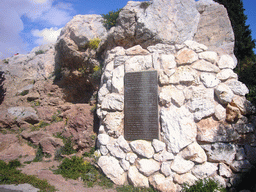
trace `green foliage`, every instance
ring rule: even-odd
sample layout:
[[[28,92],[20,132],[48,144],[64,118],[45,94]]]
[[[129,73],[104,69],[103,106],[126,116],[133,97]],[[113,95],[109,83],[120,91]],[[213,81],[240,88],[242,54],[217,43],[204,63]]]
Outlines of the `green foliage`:
[[[106,14],[101,14],[104,19],[103,22],[104,27],[109,30],[112,27],[116,25],[116,21],[118,17],[121,10],[121,9],[116,10],[118,11],[111,11]]]
[[[18,95],[24,96],[28,94],[29,92],[29,90],[25,90],[23,91]]]
[[[36,156],[33,161],[34,162],[39,162],[43,160],[44,155],[43,150],[40,144],[37,150]]]
[[[42,50],[39,50],[34,53],[37,55],[46,53]]]
[[[52,115],[51,122],[58,122],[63,121],[63,118],[59,116],[59,112],[58,114],[55,113]]]
[[[41,180],[34,176],[29,176],[22,173],[21,172],[20,170],[16,170],[16,168],[20,166],[21,164],[19,161],[15,160],[8,163],[8,164],[1,160],[0,161],[0,184],[22,184],[26,183],[30,184],[39,189],[40,189],[41,192],[53,192],[57,190],[52,186],[51,185],[50,186],[46,180]]]
[[[156,192],[158,191],[152,188],[153,187],[149,188],[143,188],[135,187],[131,185],[123,185],[125,186],[118,187],[116,188],[117,192]]]
[[[92,39],[89,41],[88,47],[91,49],[92,49],[96,50],[98,47],[101,40],[102,39],[96,38]]]
[[[89,152],[86,152],[82,155],[85,157],[93,157],[93,153],[94,154],[96,150],[95,151],[95,147],[91,148]]]
[[[196,183],[195,184],[191,186],[185,185],[183,187],[183,192],[214,192],[218,190],[218,191],[225,192],[226,190],[226,189],[219,187],[218,182],[217,184],[214,180],[210,179],[203,179],[205,180],[200,180],[196,181]]]
[[[32,125],[31,131],[34,131],[39,130],[39,129],[47,126],[50,125],[50,124],[44,121],[40,121],[37,125],[33,126]]]
[[[59,149],[56,151],[55,158],[55,160],[60,160],[62,159],[62,155],[69,155],[73,154],[77,152],[78,151],[74,150],[72,142],[71,137],[67,138],[63,137],[60,133],[57,137],[62,139],[64,144],[64,146],[63,146]]]
[[[6,65],[7,63],[8,65],[9,61],[8,59],[4,59],[3,61]]]
[[[93,187],[96,183],[100,185],[100,186],[111,187],[113,186],[113,183],[108,179],[103,176],[96,167],[87,161],[83,161],[83,158],[74,156],[71,159],[65,158],[61,164],[56,171],[53,171],[57,174],[61,174],[63,177],[72,179],[76,179],[81,178],[88,187]]]
[[[93,69],[92,78],[93,80],[99,82],[101,77],[102,67],[100,66],[95,66]]]

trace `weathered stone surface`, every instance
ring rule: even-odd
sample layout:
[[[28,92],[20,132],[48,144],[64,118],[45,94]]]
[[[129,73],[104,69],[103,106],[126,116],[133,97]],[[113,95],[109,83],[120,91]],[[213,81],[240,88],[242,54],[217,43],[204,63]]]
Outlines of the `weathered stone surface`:
[[[63,139],[52,137],[46,137],[42,138],[39,142],[39,143],[42,148],[43,153],[47,153],[52,155],[53,157],[56,151],[56,148],[63,146],[64,146],[64,144],[62,140]]]
[[[123,94],[124,88],[124,65],[122,65],[117,67],[112,71],[111,88],[112,92],[116,93]]]
[[[134,164],[137,158],[137,155],[134,153],[130,153],[132,152],[126,154],[126,160],[130,162],[132,164]]]
[[[197,53],[204,51],[205,51],[209,48],[208,47],[204,45],[191,40],[188,40],[184,42],[185,45],[190,49],[191,49]]]
[[[197,3],[196,1],[198,11],[200,12],[200,19],[194,39],[196,42],[201,43],[205,45],[209,48],[210,51],[216,51],[221,53],[223,52],[229,54],[233,54],[235,40],[233,31],[230,20],[229,19],[227,11],[223,5],[218,4],[214,2],[208,3],[203,2],[205,1],[198,1]]]
[[[190,66],[194,69],[199,70],[197,71],[207,72],[218,73],[220,70],[217,66],[207,61],[203,60],[199,60],[195,62]]]
[[[189,173],[186,173],[181,175],[179,174],[175,174],[174,177],[174,181],[181,185],[186,183],[187,184],[190,186],[196,184],[194,183],[198,180],[193,174]]]
[[[229,125],[220,124],[219,122],[214,120],[210,117],[211,118],[203,119],[197,123],[197,139],[198,141],[211,143],[218,142],[229,142],[237,140],[239,137],[239,136],[235,130]]]
[[[152,159],[142,159],[138,161],[137,166],[138,170],[144,174],[145,176],[149,176],[154,173],[158,171],[159,169],[160,171],[160,163]]]
[[[217,75],[217,78],[221,80],[222,81],[224,81],[230,78],[237,79],[238,77],[239,76],[235,73],[234,73],[232,69],[225,69],[221,70]]]
[[[154,154],[154,158],[156,161],[163,162],[167,161],[172,160],[174,159],[174,155],[171,153],[164,150],[165,151],[159,152],[161,153]]]
[[[152,144],[152,145],[154,148],[156,153],[163,151],[165,148],[166,150],[166,144],[163,142],[156,139],[153,139]]]
[[[161,173],[163,173],[166,177],[174,175],[173,174],[173,173],[170,167],[171,163],[172,162],[163,162],[161,165]]]
[[[179,155],[183,158],[187,160],[194,161],[192,162],[199,163],[203,163],[207,161],[207,157],[204,150],[202,148],[197,142],[193,142],[193,143],[189,145],[181,151],[178,155]]]
[[[232,176],[232,171],[227,165],[223,163],[219,163],[219,175],[224,177],[228,178]]]
[[[150,5],[143,4],[140,2],[129,2],[122,10],[119,15],[117,22],[117,27],[115,27],[113,34],[114,40],[116,44],[126,46],[130,46],[136,44],[148,45],[159,42],[165,43],[169,43],[173,42],[180,43],[192,38],[196,30],[196,28],[199,18],[199,14],[196,9],[194,1],[188,1],[181,3],[177,0],[169,2],[171,1],[153,1]],[[164,18],[160,20],[156,18]]]
[[[212,175],[216,174],[216,172],[218,169],[217,164],[206,162],[204,164],[200,165],[195,165],[192,170],[193,175],[197,177],[198,179],[202,179],[206,177],[212,176]]]
[[[215,106],[215,113],[214,114],[217,119],[221,121],[226,119],[226,108],[224,108],[221,104],[217,104],[219,105]]]
[[[109,143],[110,139],[109,135],[105,134],[99,134],[98,137],[98,142],[102,145],[107,145]]]
[[[241,114],[240,110],[236,107],[232,106],[233,105],[228,104],[226,108],[226,121],[231,122],[229,123],[233,123],[236,122],[240,117],[241,119]]]
[[[205,117],[212,115],[215,111],[214,98],[214,93],[213,89],[206,89],[203,87],[193,87],[192,90],[192,96],[189,103],[189,109],[194,113],[194,117],[196,121],[198,121]]]
[[[254,126],[251,124],[239,123],[234,124],[232,125],[235,130],[240,134],[242,134],[253,133],[254,131]]]
[[[234,159],[235,159],[236,149],[235,145],[231,144],[221,143],[214,143],[216,144],[208,145],[202,145],[202,146],[206,152],[207,156],[208,156],[208,160],[211,162],[223,162],[227,164],[231,164]]]
[[[206,73],[202,73],[200,76],[201,81],[202,81],[206,88],[213,88],[217,86],[220,82],[220,80],[216,78],[216,76],[212,74]]]
[[[191,83],[196,82],[197,78],[197,74],[195,70],[188,66],[181,66],[179,67],[178,67],[174,74],[169,78],[169,82],[170,84],[187,83]]]
[[[8,113],[14,117],[18,123],[21,123],[25,121],[26,122],[33,124],[38,123],[39,121],[38,117],[35,110],[31,107],[10,107],[12,108],[8,108]]]
[[[127,156],[126,155],[124,152],[118,145],[114,144],[107,144],[107,146],[106,144],[107,148],[112,156],[113,156],[119,159],[123,159]]]
[[[202,52],[198,54],[199,58],[199,59],[203,59],[213,64],[217,63],[218,59],[218,56],[216,52],[212,51],[204,51],[206,52]]]
[[[161,56],[161,66],[163,70],[168,72],[170,70],[176,67],[176,65],[175,56],[172,54],[169,55],[163,54]]]
[[[149,179],[151,185],[158,190],[162,192],[176,192],[177,187],[176,186],[173,182],[173,178],[171,177],[169,177],[165,178],[165,176],[161,174],[157,173],[159,174],[152,175]]]
[[[233,58],[229,55],[222,55],[220,58],[219,62],[218,63],[219,68],[222,69],[233,69],[237,66],[236,65]]]
[[[111,113],[107,113],[106,117],[103,120],[103,125],[104,125],[106,130],[108,134],[115,137],[119,137],[122,133],[123,131],[123,120],[124,116],[123,112],[109,112]]]
[[[134,46],[126,50],[125,51],[126,55],[130,55],[128,56],[133,55],[147,55],[149,52],[145,49],[144,49],[139,45],[135,45],[137,46]]]
[[[125,64],[124,69],[125,73],[129,72],[133,72],[149,69],[153,67],[152,63],[152,59],[151,55],[146,55],[148,56],[135,56],[131,57],[125,61]]]
[[[180,108],[174,107],[176,106],[171,106],[168,110],[166,109],[162,109],[160,113],[161,120],[164,139],[167,143],[167,146],[169,151],[174,153],[178,153],[181,149],[185,147],[194,141],[195,141],[196,134],[197,130],[196,131],[196,126],[193,119],[193,115],[183,106]]]
[[[123,185],[125,183],[126,179],[126,175],[124,171],[119,164],[119,161],[113,157],[109,156],[101,156],[98,161],[98,164],[99,166],[107,177],[111,179],[115,184],[119,185]]]
[[[124,159],[121,159],[120,164],[124,171],[128,171],[130,167],[130,163]]]
[[[176,58],[177,65],[191,64],[192,63],[196,61],[197,59],[198,61],[198,56],[194,51],[190,49],[185,48],[181,50],[177,53]]]
[[[124,152],[126,152],[126,153],[131,151],[131,149],[128,143],[124,138],[122,135],[118,137],[120,138],[117,139],[118,146],[119,145]]]
[[[154,152],[154,148],[152,147],[151,142],[150,142],[143,140],[136,140],[131,142],[130,141],[130,146],[133,152],[137,153],[139,155],[144,157],[149,158],[153,157]]]
[[[28,140],[37,145],[38,145],[41,140],[46,137],[51,137],[51,135],[50,134],[43,131],[40,131],[28,132],[25,131],[21,133],[22,137]]]
[[[159,99],[162,105],[164,105],[169,106],[171,102],[175,104],[175,105],[179,107],[182,106],[185,100],[185,98],[182,90],[179,90],[173,86],[166,86],[164,87],[163,87],[159,95]]]
[[[233,98],[232,102],[230,103],[231,105],[236,107],[240,110],[243,115],[250,114],[251,110],[251,104],[248,100],[247,101],[245,97],[241,96],[239,96],[235,95]]]
[[[248,172],[252,167],[252,166],[248,160],[242,160],[238,161],[232,161],[234,162],[230,165],[232,170],[235,172]]]
[[[124,106],[124,96],[116,93],[113,93],[109,94],[104,98],[102,102],[102,106],[101,106],[103,110],[112,111],[122,111]]]
[[[225,84],[222,83],[220,84],[214,89],[215,93],[219,100],[222,104],[226,104],[231,102],[234,96],[234,94],[232,90]]]
[[[249,160],[251,164],[255,164],[256,162],[256,157],[255,159],[256,155],[256,148],[249,145],[245,145],[245,150],[247,159]]]
[[[179,174],[183,174],[188,172],[189,171],[193,168],[195,164],[191,161],[187,160],[184,159],[179,156],[176,156],[174,160],[171,165],[171,169],[177,173]]]
[[[147,188],[149,187],[149,183],[148,178],[140,173],[139,172],[137,168],[135,166],[131,166],[128,172],[128,178],[132,185],[136,187],[147,187]]]
[[[228,87],[236,94],[242,96],[244,96],[249,93],[249,89],[246,86],[246,85],[241,82],[240,82],[236,80],[231,80],[227,82]]]
[[[102,155],[103,156],[107,156],[108,152],[109,152],[106,146],[105,145],[101,145],[100,147],[100,151]]]

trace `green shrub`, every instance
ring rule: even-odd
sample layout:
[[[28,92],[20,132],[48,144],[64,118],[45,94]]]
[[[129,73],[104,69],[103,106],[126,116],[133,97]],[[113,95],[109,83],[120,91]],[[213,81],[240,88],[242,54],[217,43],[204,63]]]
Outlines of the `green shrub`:
[[[104,27],[109,30],[112,27],[116,25],[116,21],[118,17],[121,10],[121,9],[116,10],[118,11],[111,11],[106,14],[101,14],[104,19],[103,22]]]
[[[24,96],[28,94],[29,92],[29,90],[25,90],[23,91],[18,95]]]
[[[8,65],[9,61],[8,59],[4,59],[3,61],[6,65],[7,63]]]
[[[98,47],[101,40],[102,39],[96,38],[92,39],[91,39],[88,44],[88,46],[91,50],[92,49],[96,50]]]
[[[36,156],[33,161],[34,162],[39,162],[43,160],[44,155],[43,150],[40,144],[37,150],[36,155]]]
[[[53,192],[57,190],[52,186],[51,185],[50,186],[46,180],[41,180],[34,176],[26,175],[22,173],[21,172],[20,170],[16,170],[16,167],[18,167],[22,164],[20,162],[16,160],[9,162],[9,164],[5,163],[4,161],[0,160],[0,184],[22,184],[26,183],[30,184],[39,189],[40,189],[41,192]]]
[[[42,50],[39,50],[34,53],[37,55],[46,53]]]
[[[55,156],[55,160],[60,160],[62,159],[62,155],[69,155],[73,154],[77,152],[73,147],[73,146],[72,142],[71,137],[67,138],[63,137],[60,133],[58,137],[57,135],[57,137],[62,139],[64,144],[65,145],[61,147],[56,151]]]
[[[186,192],[214,192],[218,190],[219,191],[223,192],[227,191],[225,189],[220,187],[218,183],[211,179],[206,179],[202,180],[202,179],[195,182],[197,183],[193,184],[195,185],[189,186],[185,184],[183,187],[183,190],[181,191]]]
[[[135,187],[131,185],[123,185],[125,186],[118,187],[116,188],[117,192],[157,192],[157,190],[156,190],[151,187],[149,188],[145,188]]]

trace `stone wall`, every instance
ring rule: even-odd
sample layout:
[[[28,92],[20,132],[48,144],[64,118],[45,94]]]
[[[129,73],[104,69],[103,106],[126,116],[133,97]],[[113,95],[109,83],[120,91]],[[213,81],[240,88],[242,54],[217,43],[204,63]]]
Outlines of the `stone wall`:
[[[106,53],[104,68],[101,80],[101,86],[98,93],[98,105],[97,113],[101,121],[98,138],[98,145],[101,155],[98,164],[106,175],[116,184],[122,185],[128,182],[135,186],[146,187],[150,184],[161,191],[179,191],[183,183],[193,184],[196,180],[208,177],[214,178],[224,186],[231,186],[234,181],[234,176],[251,168],[255,160],[252,158],[256,151],[253,147],[255,140],[255,126],[249,122],[247,117],[252,111],[252,107],[245,97],[248,92],[247,86],[238,81],[237,75],[232,71],[236,66],[236,62],[230,55],[217,53],[213,51],[207,51],[209,47],[190,40],[188,40],[181,44],[170,45],[166,44],[157,44],[144,49],[139,45],[126,49],[122,47],[116,47]],[[123,136],[124,128],[124,75],[128,72],[144,71],[146,70],[157,70],[159,79],[159,115],[161,136],[159,140],[147,141],[142,140],[126,141]]]

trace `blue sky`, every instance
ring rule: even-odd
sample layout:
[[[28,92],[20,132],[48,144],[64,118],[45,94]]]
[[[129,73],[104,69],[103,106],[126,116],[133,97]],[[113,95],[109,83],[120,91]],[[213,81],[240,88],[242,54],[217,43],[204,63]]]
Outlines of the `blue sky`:
[[[54,42],[59,34],[62,27],[76,15],[81,14],[105,14],[112,10],[116,10],[123,7],[127,4],[128,0],[50,0],[0,0],[0,59],[2,59],[11,56],[16,53],[28,53],[35,47],[45,43]],[[248,17],[247,24],[249,23],[253,38],[256,39],[256,0],[244,0],[245,13]],[[144,0],[136,0],[140,2]]]

